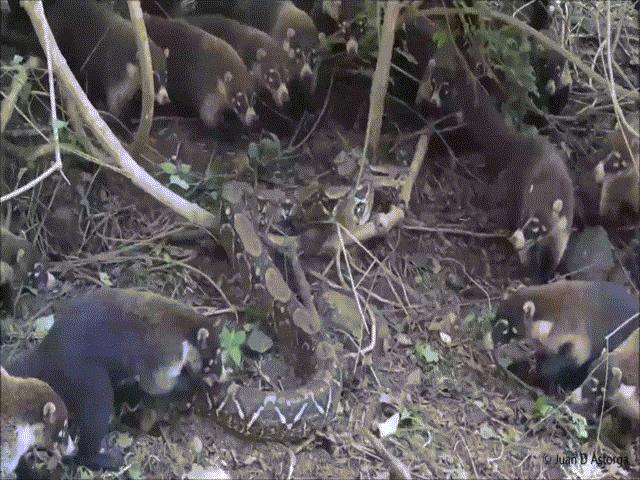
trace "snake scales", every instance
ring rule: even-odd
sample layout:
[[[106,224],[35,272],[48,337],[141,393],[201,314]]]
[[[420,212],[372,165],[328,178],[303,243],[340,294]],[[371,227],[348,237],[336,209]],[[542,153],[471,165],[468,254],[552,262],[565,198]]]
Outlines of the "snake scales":
[[[218,422],[239,433],[260,439],[293,440],[304,438],[323,426],[332,419],[341,393],[343,380],[338,354],[339,346],[329,339],[315,310],[305,307],[290,289],[256,231],[253,209],[249,206],[253,191],[248,185],[237,182],[228,182],[223,189],[220,226],[219,231],[220,240],[230,260],[233,272],[239,274],[242,291],[246,293],[246,304],[267,313],[268,325],[277,338],[284,356],[306,380],[299,388],[277,392],[267,391],[226,380],[220,358],[216,363],[217,379],[208,396],[208,412],[217,418]],[[363,212],[363,205],[351,202],[348,206],[356,212]]]

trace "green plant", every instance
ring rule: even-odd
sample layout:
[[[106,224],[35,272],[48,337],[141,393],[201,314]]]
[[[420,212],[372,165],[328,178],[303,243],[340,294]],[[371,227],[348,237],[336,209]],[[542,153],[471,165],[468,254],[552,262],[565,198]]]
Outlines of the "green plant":
[[[241,348],[244,344],[246,340],[246,332],[243,330],[228,329],[227,327],[223,327],[223,329],[219,336],[220,344],[222,350],[223,360],[226,363],[230,358],[237,367],[240,367],[242,358]]]
[[[439,354],[434,350],[433,350],[429,344],[422,342],[416,344],[415,349],[415,354],[418,359],[418,361],[424,364],[439,363]]]
[[[168,161],[160,164],[161,175],[168,177],[168,185],[170,186],[174,185],[185,191],[189,190],[191,186],[196,185],[197,180],[191,170],[191,165],[184,163],[175,164]]]

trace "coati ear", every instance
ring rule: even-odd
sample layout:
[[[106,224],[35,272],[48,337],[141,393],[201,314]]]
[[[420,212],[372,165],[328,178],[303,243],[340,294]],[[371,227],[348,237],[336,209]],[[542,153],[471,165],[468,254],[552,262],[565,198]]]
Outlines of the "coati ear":
[[[44,405],[43,410],[43,418],[46,423],[51,423],[52,425],[55,421],[55,417],[56,407],[54,403],[52,402],[48,402]]]
[[[535,314],[535,305],[533,301],[529,300],[523,304],[523,311],[525,320],[529,321],[533,321],[533,318]]]
[[[621,369],[617,367],[613,367],[611,370],[611,373],[616,384],[620,384],[622,380],[622,373]]]
[[[318,34],[318,38],[320,42],[323,42],[326,38],[326,34],[323,32],[319,32]]]
[[[287,39],[289,39],[289,40],[295,36],[295,30],[293,28],[289,27],[287,30]]]
[[[554,200],[552,207],[553,212],[559,215],[561,212],[563,208],[563,203],[562,199],[561,199],[557,198],[559,199]]]
[[[164,48],[163,52],[166,59],[167,58],[168,58],[170,53],[170,49],[168,48]]]
[[[200,349],[203,350],[206,348],[207,344],[207,340],[209,336],[210,335],[208,330],[207,329],[203,327],[198,330],[197,335],[197,341]]]
[[[263,48],[258,48],[258,49],[256,52],[256,60],[259,62],[268,55],[265,49]]]
[[[230,71],[226,71],[224,74],[224,81],[225,83],[229,83],[231,82],[233,78],[233,74]]]

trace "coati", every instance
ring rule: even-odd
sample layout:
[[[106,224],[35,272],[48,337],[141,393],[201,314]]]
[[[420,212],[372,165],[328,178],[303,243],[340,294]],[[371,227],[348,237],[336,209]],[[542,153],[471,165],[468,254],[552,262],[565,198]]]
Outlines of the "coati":
[[[628,293],[622,285],[608,282],[570,281],[563,280],[552,284],[520,288],[505,298],[499,306],[491,335],[493,345],[503,344],[513,339],[524,338],[533,341],[536,347],[536,364],[527,375],[526,381],[553,393],[559,385],[566,389],[576,389],[587,376],[592,361],[598,357],[606,345],[605,337],[626,321],[638,313],[639,302],[637,297]],[[629,333],[639,326],[637,317],[609,339],[609,347],[614,350]]]
[[[68,433],[68,416],[65,404],[55,391],[46,383],[35,378],[18,378],[9,374],[4,368],[0,366],[0,396],[1,442],[0,477],[4,479],[11,478],[22,456],[32,447],[37,445],[45,448],[58,449],[61,454],[72,454],[75,447]]]
[[[258,119],[253,107],[254,97],[254,82],[244,63],[236,51],[227,42],[183,21],[166,19],[145,14],[144,19],[150,37],[163,48],[168,48],[168,90],[172,100],[193,114],[197,114],[207,127],[213,128],[223,123],[225,111],[232,111],[237,115],[245,126],[250,126]]]
[[[600,196],[599,214],[602,219],[614,224],[623,215],[632,216],[640,213],[640,177],[639,173],[640,157],[640,138],[627,128],[619,125],[616,131],[609,139],[611,151],[606,158],[598,163],[594,170],[594,175],[597,182],[602,184]],[[638,113],[629,116],[628,123],[639,133]]]
[[[309,14],[318,30],[327,35],[332,35],[337,33],[344,41],[344,47],[349,54],[358,54],[359,42],[366,31],[367,23],[366,16],[356,17],[360,6],[357,0],[314,0],[307,2],[295,1],[296,6],[304,10]],[[302,3],[308,4],[303,6]]]
[[[507,217],[513,233],[510,240],[520,259],[521,263],[527,267],[533,280],[543,284],[550,279],[562,258],[570,236],[574,213],[573,182],[560,152],[545,137],[519,133],[508,127],[491,98],[477,82],[459,70],[434,69],[434,76],[441,75],[445,77],[433,80],[437,87],[433,89],[430,101],[444,113],[461,112],[471,136],[478,145],[485,158],[487,174],[493,177],[500,173],[489,192],[494,203],[508,205]]]
[[[609,353],[605,353],[593,363],[597,366],[585,383],[574,391],[571,398],[572,403],[579,409],[585,409],[591,413],[588,417],[594,420],[598,418],[602,404],[604,389],[606,380],[606,399],[609,405],[613,406],[617,414],[631,424],[632,430],[636,430],[640,424],[639,380],[639,356],[640,346],[639,342],[640,330],[636,329],[619,346]]]
[[[562,55],[555,51],[546,49],[539,43],[534,43],[531,54],[533,67],[536,74],[539,97],[533,100],[539,107],[544,109],[553,115],[559,115],[562,111],[568,102],[572,83],[568,60]],[[548,37],[555,40],[555,36],[549,29],[542,32]]]
[[[313,69],[317,59],[319,44],[319,33],[310,16],[302,10],[296,7],[292,1],[276,0],[268,2],[261,0],[237,0],[232,11],[232,17],[245,24],[250,25],[270,34],[272,38],[278,42],[289,56],[292,63],[291,73],[294,78],[299,78],[304,84],[309,84],[311,91],[315,88],[315,83]]]
[[[62,53],[81,84],[85,74],[88,81],[91,96],[106,101],[108,111],[115,116],[120,116],[131,101],[140,91],[140,75],[137,58],[137,51],[134,28],[131,22],[116,14],[105,5],[92,0],[84,2],[81,19],[69,13],[77,11],[78,3],[74,0],[55,0],[45,10],[47,19]],[[155,101],[163,105],[169,102],[166,88],[167,72],[165,53],[155,43],[149,42],[154,75]]]
[[[30,280],[30,275],[33,271],[36,264],[41,260],[42,256],[35,246],[25,239],[19,237],[3,226],[0,226],[0,307],[11,311],[13,308],[13,301],[18,288]]]
[[[233,47],[243,60],[250,72],[265,89],[269,91],[275,103],[280,107],[289,100],[289,94],[286,84],[289,80],[288,63],[288,56],[278,43],[266,33],[256,28],[242,24],[236,20],[219,15],[202,15],[198,16],[183,17],[185,21],[227,42]]]
[[[78,462],[94,469],[116,469],[123,461],[116,453],[101,449],[101,442],[108,432],[110,418],[113,414],[114,390],[131,382],[137,382],[143,391],[152,395],[168,394],[177,388],[183,389],[201,385],[202,374],[215,354],[219,331],[215,330],[213,322],[185,305],[157,294],[123,289],[104,288],[84,294],[63,303],[55,309],[55,322],[41,343],[35,348],[16,358],[5,367],[13,376],[34,377],[46,382],[61,396],[69,410],[72,424],[79,428]]]

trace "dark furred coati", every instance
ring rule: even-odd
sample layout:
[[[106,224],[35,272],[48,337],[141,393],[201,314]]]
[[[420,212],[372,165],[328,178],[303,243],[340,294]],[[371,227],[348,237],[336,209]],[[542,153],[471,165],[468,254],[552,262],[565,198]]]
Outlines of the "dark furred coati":
[[[35,378],[19,378],[11,375],[0,365],[0,410],[1,426],[0,477],[4,479],[11,478],[22,456],[33,446],[56,449],[63,455],[68,455],[73,453],[75,447],[68,434],[68,418],[66,406],[58,394],[46,383]]]
[[[232,111],[237,115],[245,126],[250,126],[258,119],[253,107],[254,97],[254,82],[244,63],[236,51],[227,42],[183,21],[166,19],[145,14],[145,23],[150,37],[160,46],[168,49],[168,91],[174,102],[194,115],[198,115],[207,127],[213,128],[224,123],[224,111]]]
[[[599,162],[594,171],[594,175],[597,182],[602,184],[600,196],[599,213],[602,220],[610,224],[618,224],[623,223],[625,218],[640,214],[640,177],[639,173],[640,155],[640,139],[629,128],[618,125],[616,132],[610,137],[609,141],[611,150],[605,159]],[[629,116],[628,122],[637,134],[639,130],[638,112]]]
[[[138,64],[134,28],[131,22],[117,15],[104,4],[91,0],[84,3],[81,18],[71,13],[77,12],[78,4],[76,0],[57,0],[46,7],[45,13],[59,48],[82,86],[85,78],[88,82],[90,96],[106,101],[107,108],[114,116],[119,116],[132,99],[140,92],[140,74]],[[170,100],[165,87],[167,74],[165,53],[155,43],[150,42],[150,47],[155,80],[156,100],[159,104],[165,104]]]
[[[513,339],[524,338],[532,340],[536,346],[536,363],[528,373],[526,381],[553,393],[559,385],[566,389],[576,389],[588,375],[591,362],[599,357],[606,345],[606,337],[618,327],[638,313],[639,305],[637,296],[628,293],[622,285],[609,282],[569,281],[562,280],[552,284],[520,288],[505,298],[499,306],[492,334],[492,343],[496,345],[503,344]],[[638,318],[634,319],[609,339],[609,348],[613,350],[638,326]]]
[[[94,469],[117,469],[122,463],[122,458],[115,452],[101,450],[101,443],[109,428],[109,420],[113,412],[114,390],[127,383],[137,382],[143,391],[152,395],[165,395],[175,390],[199,387],[216,350],[219,331],[212,321],[183,304],[156,294],[129,290],[104,288],[88,293],[67,301],[55,308],[55,323],[37,347],[12,360],[5,368],[12,375],[37,378],[46,382],[61,396],[69,410],[72,425],[79,428],[78,462]]]
[[[449,77],[452,81],[441,81],[432,95],[432,102],[436,99],[443,112],[461,112],[470,134],[484,156],[488,175],[500,174],[490,192],[494,201],[508,206],[509,227],[513,232],[510,241],[518,253],[521,263],[527,267],[534,281],[544,283],[552,276],[564,254],[570,235],[574,213],[574,201],[573,182],[560,151],[542,136],[522,134],[508,127],[492,99],[474,79],[454,75]]]
[[[268,34],[256,28],[242,24],[236,20],[219,15],[184,16],[183,20],[229,43],[238,53],[251,73],[257,79],[257,84],[263,86],[272,96],[275,103],[280,107],[289,100],[289,93],[286,85],[289,79],[288,64],[288,57],[280,45]]]

